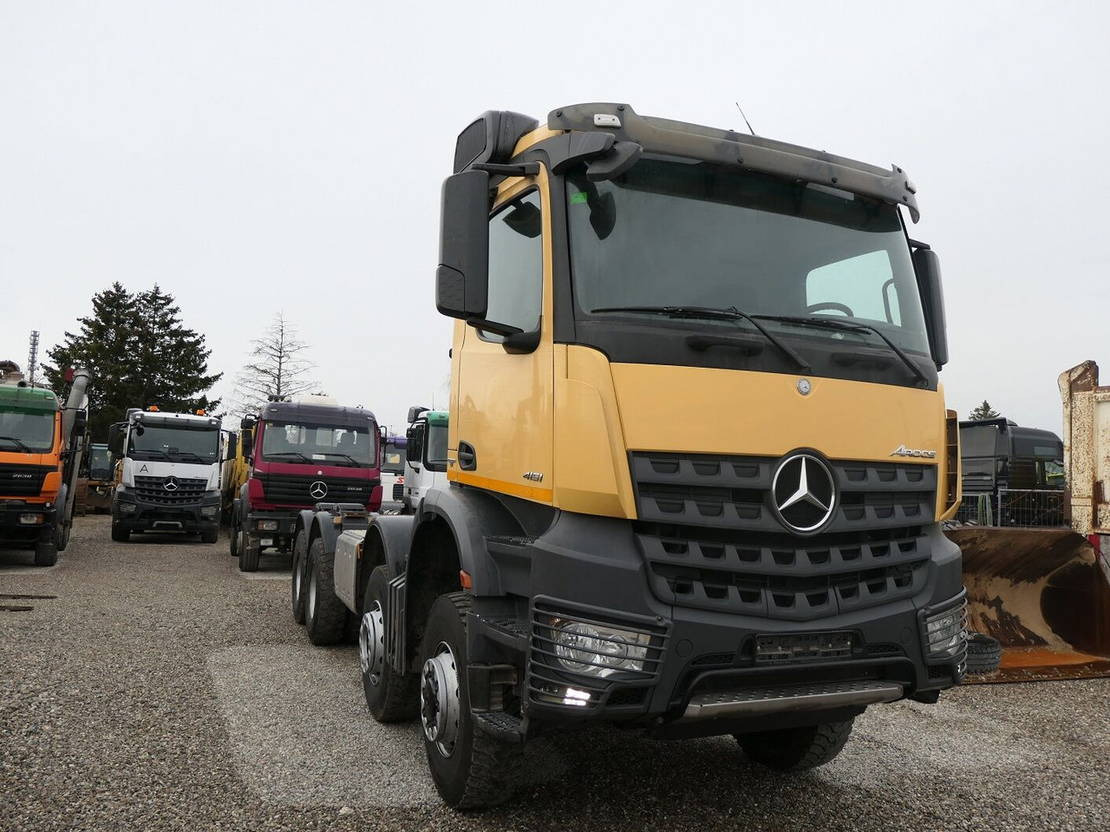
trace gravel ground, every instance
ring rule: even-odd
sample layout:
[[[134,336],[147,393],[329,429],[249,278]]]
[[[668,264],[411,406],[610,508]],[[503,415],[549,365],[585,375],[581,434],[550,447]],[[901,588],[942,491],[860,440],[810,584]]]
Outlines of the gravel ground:
[[[1110,680],[970,687],[951,692],[936,707],[905,703],[871,709],[857,721],[853,740],[836,761],[815,772],[784,779],[745,762],[730,739],[662,743],[615,731],[565,737],[531,745],[515,802],[481,815],[457,815],[439,805],[425,769],[416,726],[378,726],[365,714],[353,647],[313,649],[288,612],[288,559],[269,557],[251,580],[238,573],[223,540],[213,546],[140,536],[131,544],[111,544],[106,517],[80,518],[69,549],[54,569],[35,570],[24,553],[0,551],[0,593],[58,596],[23,600],[0,599],[0,605],[33,605],[31,611],[0,611],[0,830],[181,830],[404,829],[765,829],[1087,829],[1104,827],[1110,802]]]

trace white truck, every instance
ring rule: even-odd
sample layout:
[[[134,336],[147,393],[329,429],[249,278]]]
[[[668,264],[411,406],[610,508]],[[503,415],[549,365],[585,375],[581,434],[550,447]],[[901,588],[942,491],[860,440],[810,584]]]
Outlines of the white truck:
[[[221,430],[220,420],[201,411],[194,413],[174,413],[132,408],[127,411],[126,421],[110,426],[109,446],[114,456],[123,459],[112,498],[112,540],[125,543],[133,532],[177,532],[200,535],[203,543],[215,543],[218,539],[221,501],[221,463],[234,456],[236,437]]]
[[[403,491],[401,499],[403,514],[412,514],[431,488],[446,487],[448,428],[448,412],[431,410],[420,407],[411,407],[408,413],[409,426],[406,433],[405,468]]]

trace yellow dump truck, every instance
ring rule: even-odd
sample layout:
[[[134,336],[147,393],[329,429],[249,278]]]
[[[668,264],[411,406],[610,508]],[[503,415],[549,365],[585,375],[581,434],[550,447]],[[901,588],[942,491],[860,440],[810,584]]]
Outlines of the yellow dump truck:
[[[410,517],[381,516],[335,535],[346,509],[301,518],[311,565],[307,614],[310,633],[341,632],[348,609],[358,617],[364,687],[369,710],[381,722],[420,716],[432,779],[448,805],[473,808],[505,800],[521,744],[545,732],[610,722],[669,738],[733,734],[748,757],[779,770],[810,768],[835,757],[865,707],[905,698],[931,703],[964,675],[964,598],[959,550],[940,531],[960,502],[957,422],[937,378],[948,356],[938,259],[926,244],[909,239],[903,219],[919,216],[914,186],[904,172],[755,136],[641,115],[625,104],[597,103],[555,109],[543,123],[512,112],[487,112],[460,133],[443,195],[437,310],[454,318],[447,486],[430,490]]]

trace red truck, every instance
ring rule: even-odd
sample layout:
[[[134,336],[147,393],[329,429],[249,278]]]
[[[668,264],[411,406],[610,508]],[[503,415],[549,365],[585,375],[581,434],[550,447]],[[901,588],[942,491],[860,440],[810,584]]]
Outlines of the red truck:
[[[284,553],[291,549],[298,512],[321,503],[356,503],[378,512],[382,499],[380,463],[382,436],[373,413],[363,408],[339,406],[326,397],[310,397],[308,401],[267,403],[256,416],[246,416],[241,423],[241,441],[250,471],[232,506],[230,554],[238,559],[241,572],[257,571],[261,550],[272,548]]]

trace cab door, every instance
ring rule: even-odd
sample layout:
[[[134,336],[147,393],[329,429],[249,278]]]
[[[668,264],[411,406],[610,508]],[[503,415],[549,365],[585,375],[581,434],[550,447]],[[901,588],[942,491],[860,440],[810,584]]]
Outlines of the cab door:
[[[511,179],[500,187],[489,221],[489,275],[487,320],[516,327],[526,333],[539,332],[538,344],[521,349],[507,345],[505,336],[461,324],[461,347],[453,382],[448,479],[544,503],[552,502],[553,412],[552,280],[550,202],[546,174],[542,169],[537,176]]]

